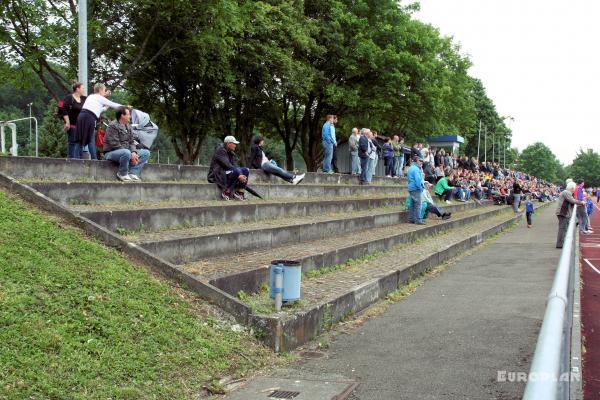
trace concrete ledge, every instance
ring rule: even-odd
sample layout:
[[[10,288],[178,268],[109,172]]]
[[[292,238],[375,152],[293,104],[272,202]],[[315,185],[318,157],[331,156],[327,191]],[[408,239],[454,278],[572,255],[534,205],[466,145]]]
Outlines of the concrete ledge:
[[[319,269],[344,263],[350,259],[355,259],[380,251],[385,251],[394,246],[415,241],[415,240],[447,230],[494,216],[505,210],[502,206],[488,212],[448,221],[432,226],[425,226],[418,230],[394,235],[381,239],[371,241],[367,240],[361,243],[320,254],[316,254],[296,259],[302,264],[302,272],[305,273],[315,269]],[[234,296],[241,290],[250,293],[258,291],[262,282],[267,282],[268,276],[268,265],[264,265],[253,270],[211,279],[209,283]]]
[[[64,205],[92,205],[129,203],[140,202],[154,202],[208,200],[215,200],[220,198],[220,192],[216,185],[207,183],[149,183],[145,182],[137,183],[122,183],[116,182],[32,182],[27,184],[36,190]],[[333,185],[329,186],[311,185],[280,185],[254,184],[253,188],[266,199],[282,199],[316,197],[330,197],[351,196],[360,194],[373,196],[378,195],[400,195],[402,189],[398,186],[349,186]]]
[[[106,161],[27,157],[0,156],[0,171],[9,176],[16,178],[35,178],[57,180],[76,180],[80,179],[106,181],[115,180],[117,169],[116,164]],[[208,171],[208,166],[196,166],[157,164],[147,164],[143,171],[143,179],[148,182],[167,181],[199,181],[206,182]],[[346,174],[307,173],[304,183],[357,184],[359,178]],[[260,170],[251,170],[250,182],[274,183],[283,181],[275,176],[268,176]],[[381,177],[373,177],[373,184],[388,184],[395,185],[399,183],[397,179]]]
[[[504,221],[492,228],[468,237],[459,242],[449,246],[443,251],[430,255],[401,270],[392,271],[388,274],[354,288],[332,301],[318,305],[307,311],[280,318],[278,328],[272,331],[279,333],[277,337],[269,336],[264,338],[267,344],[278,351],[289,351],[315,338],[329,328],[333,324],[350,315],[358,312],[381,299],[411,278],[419,274],[428,268],[433,267],[442,263],[508,227],[523,216],[519,214]],[[257,321],[263,318],[271,324],[273,317],[254,315],[250,319]]]
[[[218,206],[182,207],[162,208],[146,208],[123,210],[97,211],[84,211],[79,214],[113,231],[119,228],[131,230],[154,230],[169,229],[186,226],[203,226],[224,223],[235,223],[252,222],[289,217],[309,216],[337,212],[351,212],[404,204],[404,197],[385,197],[348,200],[295,201],[254,203],[237,203],[222,202],[225,204]]]
[[[337,232],[350,233],[399,224],[407,220],[408,211],[388,212],[374,210],[372,215],[356,217],[348,216],[319,222],[315,222],[226,233],[221,233],[168,240],[160,240],[137,243],[142,247],[168,261],[177,264],[183,264],[214,256],[221,255],[225,252],[235,253],[258,248],[274,248],[284,244],[319,239],[326,239]],[[444,207],[445,211],[455,212],[473,208],[477,206],[473,201],[452,206]]]
[[[222,308],[230,313],[241,323],[248,323],[250,315],[250,309],[234,297],[211,285],[200,281],[190,274],[176,266],[157,257],[137,245],[128,242],[118,235],[95,223],[74,213],[43,194],[26,185],[20,183],[13,178],[0,172],[0,186],[10,192],[18,195],[36,207],[58,216],[109,246],[118,248],[134,261],[149,267],[153,272],[183,284],[192,291]]]

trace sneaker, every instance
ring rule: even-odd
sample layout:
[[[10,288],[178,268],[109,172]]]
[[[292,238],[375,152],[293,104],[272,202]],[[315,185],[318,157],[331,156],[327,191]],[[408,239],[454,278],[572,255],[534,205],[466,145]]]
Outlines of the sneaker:
[[[442,215],[442,219],[444,220],[448,220],[447,219],[451,218],[451,213],[445,213]]]
[[[293,178],[291,183],[294,185],[296,185],[302,181],[304,179],[305,175],[304,172],[303,174],[297,175]]]
[[[241,201],[245,201],[246,199],[244,192],[236,191],[233,193],[233,197],[237,200]]]
[[[226,201],[232,200],[231,199],[231,193],[226,192],[228,191],[223,191],[221,194],[222,199]]]
[[[449,200],[446,200],[445,203],[447,204],[451,204],[453,203]]]
[[[426,225],[424,221],[420,220],[420,221],[415,222],[416,225]]]
[[[119,180],[123,182],[130,182],[132,180],[130,176],[128,175],[121,176],[118,172],[117,175],[116,175]]]
[[[134,174],[129,174],[129,178],[130,176],[131,180],[136,181],[141,181],[141,178],[138,176]]]
[[[334,174],[334,172],[335,171],[331,170],[326,173],[328,174]]]

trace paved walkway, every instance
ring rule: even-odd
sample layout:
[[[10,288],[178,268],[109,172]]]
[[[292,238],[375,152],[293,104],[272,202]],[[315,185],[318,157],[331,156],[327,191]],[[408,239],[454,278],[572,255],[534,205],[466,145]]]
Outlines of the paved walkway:
[[[390,307],[384,315],[367,320],[363,325],[347,334],[340,335],[332,344],[325,358],[302,361],[288,370],[277,372],[276,376],[300,379],[318,376],[339,376],[360,381],[361,385],[349,398],[354,400],[445,399],[521,399],[525,383],[499,382],[499,371],[516,372],[528,372],[548,294],[560,253],[555,247],[557,226],[553,204],[534,215],[534,227],[528,230],[524,223],[473,254],[467,256],[438,276],[428,281],[412,295]]]

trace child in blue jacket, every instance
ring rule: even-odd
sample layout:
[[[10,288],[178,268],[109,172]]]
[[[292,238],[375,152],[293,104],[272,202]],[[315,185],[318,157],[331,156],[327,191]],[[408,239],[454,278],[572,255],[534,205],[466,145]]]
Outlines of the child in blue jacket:
[[[534,206],[529,196],[528,195],[527,200],[525,206],[526,207],[526,211],[527,227],[531,229],[532,223],[532,215],[534,212]]]

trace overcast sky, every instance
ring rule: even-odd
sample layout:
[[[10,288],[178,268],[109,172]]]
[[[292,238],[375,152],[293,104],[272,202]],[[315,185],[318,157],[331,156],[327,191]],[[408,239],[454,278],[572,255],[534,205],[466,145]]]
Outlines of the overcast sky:
[[[570,164],[580,147],[600,150],[600,136],[598,132],[600,82],[600,1],[594,0],[559,1],[555,0],[420,0],[421,11],[414,16],[437,27],[443,35],[453,37],[462,47],[462,52],[469,55],[473,64],[469,74],[482,80],[488,95],[494,102],[500,115],[513,117],[513,145],[521,149],[539,140],[549,146],[563,164]]]

